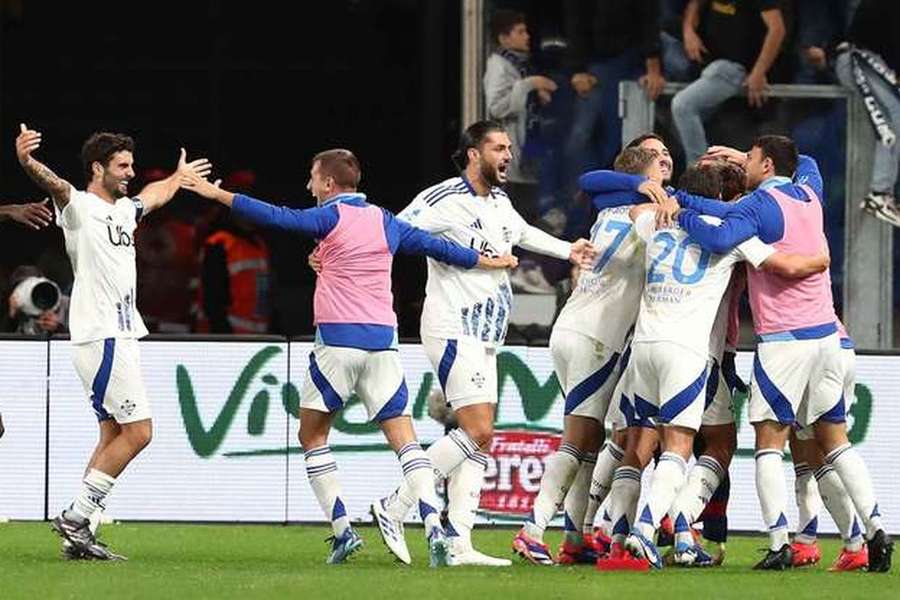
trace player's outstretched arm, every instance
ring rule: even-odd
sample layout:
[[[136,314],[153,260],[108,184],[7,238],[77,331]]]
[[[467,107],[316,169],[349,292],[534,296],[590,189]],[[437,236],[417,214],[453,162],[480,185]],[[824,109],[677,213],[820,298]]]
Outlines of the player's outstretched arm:
[[[211,172],[212,166],[208,159],[202,158],[187,162],[185,149],[181,147],[178,164],[175,172],[166,178],[149,184],[142,189],[138,195],[143,204],[145,214],[161,207],[170,201],[182,184],[183,178],[192,175],[202,178],[206,177]]]
[[[37,202],[22,204],[13,204],[0,206],[0,221],[11,220],[22,224],[33,229],[38,230],[49,225],[52,221],[52,213],[47,205],[49,201],[49,197],[42,202]]]
[[[826,252],[815,256],[808,256],[776,252],[767,259],[762,265],[762,269],[779,275],[786,278],[794,278],[801,279],[811,275],[825,271],[830,265],[830,257]]]
[[[321,239],[325,237],[336,225],[339,219],[337,209],[333,206],[304,209],[294,209],[282,206],[278,206],[240,194],[236,194],[220,188],[219,181],[212,183],[195,172],[188,172],[181,177],[181,187],[231,208],[234,215],[262,227],[294,232]]]
[[[48,167],[36,159],[31,155],[40,147],[42,135],[39,131],[29,129],[26,124],[20,123],[20,131],[15,144],[18,161],[30,178],[40,187],[50,195],[57,207],[61,210],[69,203],[71,184],[57,175]]]

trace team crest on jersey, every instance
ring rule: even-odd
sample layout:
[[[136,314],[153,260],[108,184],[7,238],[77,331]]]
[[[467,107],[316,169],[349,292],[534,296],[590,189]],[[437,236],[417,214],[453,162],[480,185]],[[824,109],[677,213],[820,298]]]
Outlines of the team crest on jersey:
[[[471,381],[474,385],[480,389],[484,386],[485,381],[485,377],[479,372],[475,372],[473,376],[471,377]]]

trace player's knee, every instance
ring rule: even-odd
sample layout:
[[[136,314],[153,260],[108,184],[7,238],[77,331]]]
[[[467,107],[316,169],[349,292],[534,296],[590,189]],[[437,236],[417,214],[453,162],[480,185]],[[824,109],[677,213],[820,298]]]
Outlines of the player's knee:
[[[134,424],[128,427],[127,431],[125,432],[132,447],[139,452],[148,446],[152,440],[153,434],[152,422],[148,420],[146,421]]]
[[[325,445],[327,442],[327,436],[318,431],[317,431],[310,427],[304,427],[301,420],[301,425],[298,432],[298,440],[301,447],[305,450],[319,447]]]
[[[493,435],[493,425],[489,423],[485,423],[469,428],[466,432],[473,442],[478,445],[479,449],[484,452],[489,451]]]

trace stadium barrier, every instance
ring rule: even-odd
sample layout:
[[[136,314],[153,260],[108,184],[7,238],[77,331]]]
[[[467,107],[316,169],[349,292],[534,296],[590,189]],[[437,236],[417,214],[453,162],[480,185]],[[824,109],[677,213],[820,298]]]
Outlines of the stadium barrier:
[[[107,511],[112,518],[126,520],[291,522],[323,520],[308,484],[296,435],[299,399],[312,342],[267,337],[195,341],[151,338],[141,344],[143,374],[154,415],[154,441],[122,477]],[[76,493],[86,459],[96,440],[94,418],[70,360],[68,340],[0,340],[0,406],[7,432],[0,442],[0,517],[39,521],[55,514]],[[506,347],[498,356],[500,398],[493,451],[482,500],[482,523],[515,522],[529,510],[537,492],[546,457],[558,444],[563,404],[547,347]],[[900,405],[892,398],[900,382],[900,356],[864,353],[858,357],[856,397],[850,409],[850,435],[868,464],[889,530],[900,534],[900,487],[893,451],[896,431],[900,430]],[[394,456],[358,401],[352,400],[336,418],[330,441],[339,465],[348,509],[354,517],[365,518],[370,501],[391,491],[401,475]],[[757,531],[762,525],[754,487],[752,430],[747,421],[744,396],[736,401],[740,448],[731,468],[732,488],[729,515],[731,529]],[[420,345],[402,344],[400,349],[417,431],[426,445],[441,436],[445,428],[427,415],[427,396],[440,386]],[[751,352],[738,355],[738,370],[747,378],[752,362]],[[823,514],[820,532],[837,531],[830,519]],[[790,464],[783,465],[790,483],[794,479]]]

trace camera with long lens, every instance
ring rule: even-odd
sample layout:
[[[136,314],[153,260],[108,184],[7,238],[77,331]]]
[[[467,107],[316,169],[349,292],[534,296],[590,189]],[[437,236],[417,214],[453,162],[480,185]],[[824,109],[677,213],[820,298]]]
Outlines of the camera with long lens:
[[[31,276],[21,281],[12,292],[12,299],[20,312],[31,317],[37,317],[46,311],[55,311],[59,306],[61,298],[61,292],[59,286],[54,282],[44,277]]]

